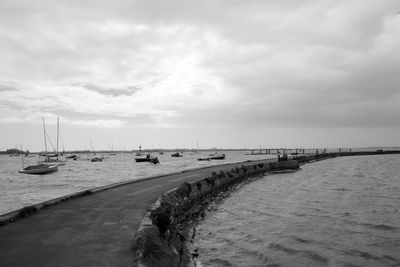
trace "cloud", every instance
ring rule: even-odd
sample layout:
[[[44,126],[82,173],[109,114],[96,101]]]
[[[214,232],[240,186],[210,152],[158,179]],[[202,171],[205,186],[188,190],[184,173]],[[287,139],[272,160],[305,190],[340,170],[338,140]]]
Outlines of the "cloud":
[[[68,124],[124,127],[130,125],[158,127],[195,127],[201,125],[227,126],[231,127],[269,125],[276,127],[395,127],[398,122],[400,101],[398,87],[400,81],[397,72],[400,66],[400,20],[397,1],[282,1],[170,1],[161,3],[157,1],[66,1],[58,2],[41,0],[30,3],[12,0],[0,2],[0,62],[0,96],[1,120],[35,120],[43,114],[63,115]]]

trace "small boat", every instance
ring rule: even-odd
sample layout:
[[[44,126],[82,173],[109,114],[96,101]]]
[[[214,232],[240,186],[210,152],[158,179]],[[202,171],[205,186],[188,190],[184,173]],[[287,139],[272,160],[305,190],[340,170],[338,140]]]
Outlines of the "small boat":
[[[58,171],[58,166],[56,165],[52,165],[41,164],[37,165],[34,165],[26,167],[18,171],[21,173],[30,174],[44,174]]]
[[[95,157],[90,160],[92,162],[102,162],[104,159],[104,157]]]
[[[149,154],[147,154],[146,157],[136,158],[135,159],[136,162],[150,162],[154,164],[160,163],[159,162],[158,158]]]
[[[224,160],[225,158],[225,154],[222,154],[220,155],[211,156],[210,158],[212,160]]]
[[[41,161],[36,162],[39,164],[48,165],[56,165],[60,166],[62,165],[66,165],[66,161],[64,160],[48,158],[44,158],[46,159]]]
[[[171,154],[171,157],[182,157],[182,155],[178,152]]]
[[[199,158],[196,160],[201,161],[209,161],[212,159],[209,157],[205,158]]]
[[[70,155],[65,157],[65,158],[70,159],[76,160],[78,157],[78,155],[76,154],[72,155]]]
[[[147,154],[146,157],[138,157],[140,158],[136,157],[135,160],[137,162],[149,162],[151,158],[151,155],[149,154]]]
[[[157,164],[159,163],[159,161],[157,157],[153,157],[150,159],[150,163]]]
[[[57,157],[61,155],[62,154],[57,153],[53,153],[53,154],[48,153],[46,156],[47,157]]]

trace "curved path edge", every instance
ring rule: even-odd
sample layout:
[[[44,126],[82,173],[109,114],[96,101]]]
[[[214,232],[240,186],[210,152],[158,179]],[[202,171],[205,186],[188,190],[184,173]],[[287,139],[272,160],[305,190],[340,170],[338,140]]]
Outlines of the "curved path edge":
[[[209,166],[194,168],[187,169],[180,171],[173,172],[152,176],[129,180],[124,181],[110,184],[89,189],[65,195],[57,198],[51,199],[35,204],[26,206],[22,208],[2,214],[0,214],[0,226],[17,221],[17,220],[28,217],[36,213],[41,210],[72,199],[90,195],[96,193],[118,187],[147,180],[155,179],[176,174],[180,174],[192,171],[207,169],[220,166],[225,166],[234,165],[239,163],[254,162],[259,160],[247,160],[247,161],[228,163]]]

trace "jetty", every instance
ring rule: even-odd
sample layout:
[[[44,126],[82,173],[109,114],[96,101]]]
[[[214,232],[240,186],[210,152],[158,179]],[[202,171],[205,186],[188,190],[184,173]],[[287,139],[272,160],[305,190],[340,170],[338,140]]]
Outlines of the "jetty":
[[[228,172],[235,168],[274,163],[276,159],[251,161],[214,166],[122,183],[86,191],[70,196],[39,204],[11,213],[0,216],[0,266],[135,266],[136,252],[133,243],[137,232],[148,209],[156,202],[160,195],[181,185],[185,182],[193,182],[209,176],[213,173]],[[300,158],[302,163],[340,156],[348,156],[386,154],[400,154],[400,151],[375,151],[373,152],[348,152],[305,155]]]
[[[4,225],[0,226],[0,266],[134,266],[135,255],[132,246],[136,232],[147,210],[157,199],[162,193],[178,186],[185,181],[194,181],[207,176],[214,172],[226,171],[244,165],[256,164],[258,160],[249,162],[221,165],[144,179],[100,189],[101,190],[86,191],[78,197],[73,197],[66,201],[57,201],[58,204],[47,203],[47,209],[40,205],[25,209],[27,214],[22,209],[22,217],[19,213],[3,215],[0,219]],[[34,214],[26,218],[20,218],[29,215],[33,210]]]

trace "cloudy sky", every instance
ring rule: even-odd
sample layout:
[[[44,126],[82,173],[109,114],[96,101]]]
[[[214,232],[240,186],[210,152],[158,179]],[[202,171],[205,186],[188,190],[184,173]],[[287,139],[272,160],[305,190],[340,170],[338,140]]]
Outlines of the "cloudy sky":
[[[49,135],[55,143],[56,118],[60,117],[62,143],[65,149],[89,149],[91,144],[96,149],[133,149],[141,145],[146,148],[196,147],[197,140],[201,148],[214,147],[236,148],[255,147],[319,147],[400,146],[400,2],[392,0],[327,0],[321,1],[273,0],[269,1],[215,0],[192,1],[188,0],[95,0],[89,1],[67,0],[1,0],[0,5],[0,150],[21,145],[32,152],[44,149],[42,122],[44,116]]]

